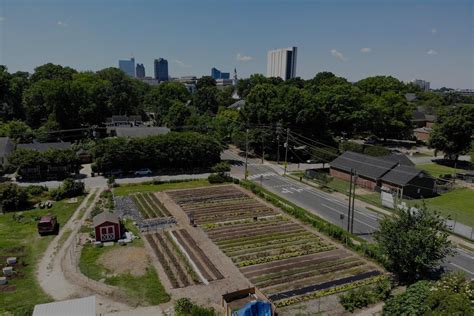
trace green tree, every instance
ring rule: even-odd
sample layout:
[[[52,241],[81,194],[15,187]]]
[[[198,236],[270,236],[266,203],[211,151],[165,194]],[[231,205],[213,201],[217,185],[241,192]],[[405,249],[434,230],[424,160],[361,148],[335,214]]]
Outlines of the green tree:
[[[73,76],[77,71],[69,67],[64,67],[60,65],[56,65],[51,63],[48,63],[41,66],[35,68],[35,70],[31,77],[31,82],[37,82],[43,80],[58,80],[62,81],[67,80],[71,80]]]
[[[171,128],[175,128],[179,126],[184,126],[187,119],[191,114],[191,111],[187,105],[178,100],[173,100],[171,106],[163,120],[163,121],[166,125],[167,126]]]
[[[406,87],[402,82],[395,78],[391,76],[372,76],[374,77],[369,77],[361,80],[356,83],[357,87],[366,93],[374,94],[379,96],[386,92],[393,92],[398,93],[406,91]]]
[[[193,103],[196,108],[202,113],[209,113],[216,114],[219,107],[219,92],[217,88],[213,86],[202,86],[193,96]]]
[[[16,211],[21,209],[28,205],[28,195],[25,189],[22,188],[15,184],[10,183],[8,184],[0,184],[0,201],[1,207],[5,212],[12,211]]]
[[[199,90],[203,88],[214,87],[216,86],[216,82],[215,79],[210,76],[203,76],[197,80],[196,88]]]
[[[184,104],[190,99],[190,95],[188,91],[182,83],[176,82],[164,82],[157,86],[151,88],[145,96],[144,99],[144,106],[145,108],[158,114],[160,120],[168,114],[168,112],[174,101],[180,102]]]
[[[424,205],[423,207],[419,207],[417,211],[405,210],[398,210],[395,217],[386,217],[380,223],[379,229],[375,234],[375,239],[379,243],[381,251],[388,258],[389,269],[400,277],[400,279],[410,282],[427,277],[432,270],[436,268],[445,257],[453,253],[451,242],[448,239],[449,233],[447,232],[448,228],[445,223],[445,219],[435,212],[429,212]]]
[[[430,134],[429,145],[434,148],[445,153],[446,157],[453,160],[457,160],[459,155],[466,153],[469,151],[471,143],[471,136],[474,132],[474,105],[465,105],[454,108],[450,108],[440,113],[437,121],[434,126],[432,133]]]
[[[32,129],[25,123],[21,121],[16,120],[12,120],[7,123],[0,125],[0,136],[6,137],[10,137],[14,142],[19,143],[28,143],[32,141],[34,137],[34,133]]]

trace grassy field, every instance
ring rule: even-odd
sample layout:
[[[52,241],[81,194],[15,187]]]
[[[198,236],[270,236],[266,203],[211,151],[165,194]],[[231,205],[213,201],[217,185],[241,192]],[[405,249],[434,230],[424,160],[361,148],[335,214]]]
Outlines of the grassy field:
[[[144,306],[149,305],[157,305],[169,301],[170,297],[163,287],[153,266],[149,265],[145,274],[141,276],[133,276],[129,274],[122,274],[111,276],[107,276],[111,271],[97,262],[101,255],[107,252],[122,246],[116,245],[110,247],[96,248],[91,245],[87,245],[82,249],[79,266],[82,273],[92,279],[97,280],[105,279],[106,284],[117,286],[125,291],[129,297],[138,305]],[[135,246],[126,246],[130,248]]]
[[[442,215],[446,216],[450,215],[452,219],[473,227],[474,227],[474,190],[465,188],[461,189],[457,189],[437,197],[425,200],[427,206],[431,209],[439,211]]]
[[[133,193],[142,192],[140,193],[149,192],[154,192],[167,190],[174,189],[181,189],[197,187],[207,186],[211,185],[207,179],[200,179],[196,180],[190,181],[171,183],[156,184],[133,184],[121,185],[113,189],[115,196],[122,196],[127,195]]]
[[[31,314],[34,305],[51,301],[51,298],[46,295],[40,287],[35,277],[35,271],[37,262],[55,236],[53,235],[40,237],[37,232],[35,217],[36,218],[49,213],[57,216],[60,225],[64,225],[82,201],[83,197],[79,197],[77,203],[71,204],[64,200],[55,203],[51,209],[34,209],[16,213],[24,215],[21,220],[17,220],[13,219],[13,213],[8,213],[4,215],[0,215],[0,255],[5,256],[17,254],[21,268],[22,277],[12,279],[8,284],[17,286],[14,292],[0,293],[0,315],[9,312],[15,315],[24,315]]]
[[[447,166],[441,165],[434,163],[428,163],[426,164],[420,164],[416,165],[416,167],[424,170],[431,174],[434,177],[438,177],[443,174],[452,174],[456,173],[456,169]]]

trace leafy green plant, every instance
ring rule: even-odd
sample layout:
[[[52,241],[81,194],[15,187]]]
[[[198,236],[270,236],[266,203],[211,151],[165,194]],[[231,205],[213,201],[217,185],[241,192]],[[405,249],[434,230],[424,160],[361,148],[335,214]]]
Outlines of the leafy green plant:
[[[360,287],[343,294],[339,297],[341,305],[345,308],[344,309],[352,313],[354,310],[359,309],[386,299],[390,295],[391,287],[391,282],[387,279],[383,279],[378,282],[373,284]]]

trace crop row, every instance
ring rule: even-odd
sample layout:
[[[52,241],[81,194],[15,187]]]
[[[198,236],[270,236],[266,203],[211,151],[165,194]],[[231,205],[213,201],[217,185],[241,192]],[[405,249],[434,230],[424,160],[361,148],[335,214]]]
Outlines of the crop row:
[[[155,241],[151,235],[145,235],[145,239],[147,240],[160,264],[165,272],[165,273],[170,281],[171,285],[175,288],[179,287],[179,284],[174,273],[164,255],[159,249]]]
[[[286,299],[279,300],[274,303],[277,308],[279,308],[306,301],[309,300],[318,298],[324,296],[335,294],[341,292],[348,291],[361,286],[375,283],[387,278],[384,274],[377,276],[337,286],[336,286],[321,290],[312,292],[308,294],[293,297]]]
[[[152,193],[149,193],[145,195],[147,195],[149,203],[153,206],[155,210],[161,214],[161,215],[166,217],[170,217],[171,215],[167,208],[164,205],[157,197],[156,195]]]
[[[156,218],[159,217],[172,216],[169,212],[164,206],[157,198],[154,194],[150,193],[139,193],[131,195],[132,199],[137,206],[144,219]]]
[[[167,240],[172,246],[175,252],[176,252],[180,259],[184,264],[187,274],[190,275],[194,283],[201,283],[201,281],[198,277],[196,273],[192,268],[192,267],[187,258],[181,251],[178,246],[172,238],[170,234],[170,232],[166,232],[165,235]]]
[[[305,230],[302,230],[297,232],[280,232],[271,234],[267,234],[263,236],[257,236],[238,238],[231,240],[226,240],[218,242],[214,242],[223,250],[232,249],[244,249],[248,246],[259,245],[266,245],[278,243],[279,241],[283,241],[296,238],[304,238],[311,235],[313,235]]]
[[[175,268],[177,272],[177,276],[183,285],[183,286],[187,286],[191,284],[190,283],[187,277],[187,273],[184,270],[178,259],[174,254],[172,250],[169,248],[167,243],[160,234],[155,234],[154,238],[155,237],[161,247],[162,247],[163,251],[171,262],[172,264]]]

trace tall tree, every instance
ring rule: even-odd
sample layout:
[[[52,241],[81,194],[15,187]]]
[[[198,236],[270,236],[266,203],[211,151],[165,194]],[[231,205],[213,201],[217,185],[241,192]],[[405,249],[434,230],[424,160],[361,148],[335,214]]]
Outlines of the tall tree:
[[[35,68],[35,70],[31,77],[31,82],[37,82],[41,80],[51,80],[55,79],[60,80],[71,80],[74,73],[78,72],[70,67],[64,67],[60,65],[56,65],[51,63],[48,63],[41,66]]]
[[[447,232],[448,228],[445,223],[445,219],[436,213],[428,211],[424,205],[416,211],[408,210],[398,210],[395,217],[385,217],[380,223],[379,229],[375,234],[375,239],[379,244],[381,250],[386,256],[388,260],[390,270],[396,274],[403,280],[409,282],[428,277],[429,273],[438,266],[445,257],[453,253],[451,242],[448,239],[449,233]]]
[[[471,137],[474,132],[474,105],[465,105],[451,108],[441,111],[435,124],[428,143],[434,148],[445,153],[446,157],[450,159],[457,160],[459,155],[467,153],[469,151],[471,144]]]

